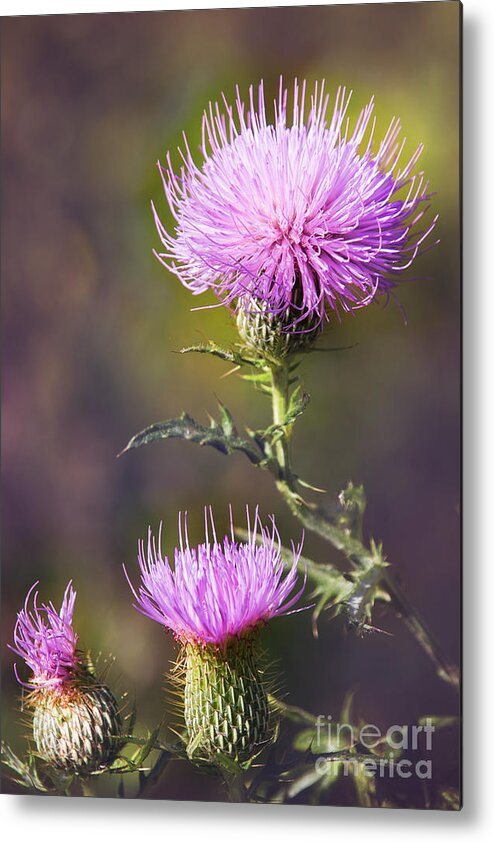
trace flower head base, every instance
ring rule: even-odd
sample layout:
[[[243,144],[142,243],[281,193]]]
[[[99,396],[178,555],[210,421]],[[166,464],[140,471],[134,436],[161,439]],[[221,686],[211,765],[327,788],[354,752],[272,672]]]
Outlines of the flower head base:
[[[263,673],[259,668],[261,657],[255,638],[242,638],[230,641],[224,651],[212,646],[186,645],[177,664],[176,673],[183,690],[183,715],[189,739],[187,752],[192,759],[212,762],[222,754],[240,764],[248,764],[262,749],[268,741],[272,730],[266,683]]]
[[[65,772],[85,775],[100,771],[110,766],[116,757],[123,742],[121,717],[116,700],[108,687],[88,672],[84,678],[81,674],[77,683],[65,686],[62,693],[54,693],[46,690],[38,692],[31,701],[33,709],[33,736],[40,756],[51,766]]]
[[[240,303],[236,319],[238,331],[243,344],[264,360],[278,363],[290,355],[302,353],[308,350],[321,332],[321,323],[314,315],[310,315],[301,322],[298,317],[298,313],[293,307],[289,307],[285,312],[274,316],[269,310],[266,304],[251,298],[245,307]]]
[[[247,511],[249,526],[247,543],[236,542],[231,522],[231,535],[218,542],[211,513],[209,526],[206,512],[206,542],[194,548],[189,546],[186,523],[183,531],[179,520],[180,544],[175,551],[174,570],[161,554],[160,537],[157,544],[149,532],[146,554],[143,542],[139,543],[139,563],[141,571],[141,584],[138,594],[132,587],[138,610],[171,630],[182,645],[176,667],[171,676],[178,688],[179,704],[188,735],[187,751],[191,758],[214,763],[222,756],[241,764],[249,764],[270,738],[270,716],[265,678],[260,663],[257,635],[260,625],[272,618],[290,612],[302,593],[304,585],[296,591],[297,569],[301,547],[293,548],[293,560],[285,576],[279,536],[274,521],[269,531],[263,527],[256,512],[252,529]]]
[[[373,99],[361,112],[351,132],[347,115],[350,97],[343,88],[336,93],[332,114],[328,114],[329,99],[322,84],[316,83],[306,115],[306,85],[295,82],[291,114],[288,107],[288,95],[280,80],[280,93],[275,105],[273,124],[268,122],[262,81],[256,97],[252,86],[247,108],[238,93],[234,108],[224,98],[224,109],[210,105],[203,117],[202,164],[196,165],[186,141],[181,172],[175,174],[168,154],[166,167],[160,167],[166,196],[176,223],[175,237],[166,230],[153,207],[156,224],[164,249],[156,256],[196,295],[211,289],[226,303],[244,311],[256,315],[259,307],[284,320],[285,330],[292,334],[292,325],[299,325],[302,336],[308,320],[320,324],[324,319],[371,303],[376,297],[391,290],[404,269],[413,264],[436,220],[427,223],[422,231],[417,226],[428,208],[428,185],[421,172],[414,172],[422,147],[399,169],[404,143],[399,140],[400,122],[394,117],[381,143],[374,148]]]
[[[21,656],[32,671],[32,678],[26,682],[20,680],[15,666],[16,676],[21,684],[31,690],[26,705],[32,712],[33,736],[40,756],[51,766],[67,773],[90,774],[108,767],[117,755],[122,743],[122,723],[117,702],[108,687],[98,679],[83,654],[77,650],[77,636],[72,625],[76,594],[70,582],[66,588],[60,611],[56,611],[52,603],[38,605],[38,592],[33,595],[33,607],[29,609],[29,601],[36,584],[28,592],[23,609],[18,614],[14,632],[14,645],[9,648]]]
[[[293,561],[285,577],[279,534],[273,519],[271,532],[263,527],[256,510],[253,529],[249,524],[249,540],[245,543],[236,542],[231,521],[231,534],[220,543],[216,537],[214,523],[210,514],[211,541],[209,536],[208,519],[206,514],[206,542],[190,548],[186,522],[183,531],[181,515],[179,519],[180,545],[175,550],[173,571],[167,558],[161,555],[161,529],[157,543],[149,530],[146,550],[143,540],[139,542],[138,560],[141,572],[141,585],[138,593],[133,589],[138,610],[170,629],[181,642],[192,642],[222,646],[231,639],[247,635],[264,622],[290,611],[301,595],[304,586],[294,594],[297,577],[297,565],[301,549],[293,547]]]

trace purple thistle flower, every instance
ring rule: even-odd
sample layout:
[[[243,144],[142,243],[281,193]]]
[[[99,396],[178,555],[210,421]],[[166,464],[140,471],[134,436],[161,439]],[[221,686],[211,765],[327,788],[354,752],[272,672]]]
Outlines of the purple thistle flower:
[[[8,647],[25,660],[33,675],[29,682],[20,681],[15,664],[14,671],[18,682],[32,691],[25,700],[26,707],[32,711],[32,733],[38,754],[48,765],[66,773],[86,775],[102,771],[111,765],[123,742],[123,729],[118,704],[109,688],[97,678],[91,665],[77,649],[78,638],[72,626],[76,594],[70,581],[67,585],[60,610],[56,610],[52,603],[38,605],[38,592],[34,593],[32,609],[28,605],[37,581],[28,592],[23,609],[18,613],[14,633],[14,646]]]
[[[136,601],[135,607],[145,615],[167,627],[183,643],[211,644],[223,647],[230,639],[247,635],[264,622],[274,617],[289,613],[303,592],[305,584],[294,594],[301,547],[292,545],[293,561],[285,577],[280,538],[273,517],[270,531],[261,525],[257,509],[252,530],[247,509],[249,539],[246,543],[236,543],[231,519],[231,537],[225,537],[222,543],[217,540],[211,511],[210,513],[213,541],[209,538],[207,512],[205,516],[206,542],[194,548],[189,546],[186,518],[184,528],[179,514],[179,545],[174,554],[174,570],[161,552],[161,525],[157,544],[149,529],[146,552],[144,541],[140,541],[138,557],[141,574],[141,584],[137,593],[125,572]]]
[[[14,646],[9,646],[17,655],[21,656],[32,671],[34,677],[27,683],[19,680],[16,665],[14,668],[18,682],[32,689],[46,688],[61,689],[66,682],[72,678],[80,663],[76,648],[78,638],[72,627],[72,619],[76,595],[71,582],[67,585],[59,613],[51,603],[38,605],[38,592],[34,593],[32,610],[29,606],[29,601],[32,593],[38,582],[30,588],[26,598],[24,608],[18,613],[14,633]]]
[[[321,323],[332,311],[335,315],[370,304],[378,295],[391,291],[400,275],[423,250],[422,244],[435,225],[437,217],[420,230],[416,227],[428,209],[428,185],[422,172],[412,173],[423,149],[421,144],[402,168],[398,168],[404,145],[400,140],[400,120],[393,118],[382,142],[374,149],[373,98],[361,112],[351,132],[346,115],[351,95],[338,88],[330,120],[324,82],[316,84],[305,116],[306,84],[295,81],[291,115],[287,105],[287,91],[280,80],[280,93],[275,105],[274,123],[268,123],[262,81],[256,99],[251,85],[248,106],[243,105],[238,88],[235,109],[223,97],[225,113],[211,103],[202,118],[202,164],[195,164],[184,134],[185,151],[181,153],[183,164],[178,175],[173,169],[169,153],[164,167],[159,164],[166,196],[176,223],[175,237],[165,229],[153,205],[154,216],[164,250],[156,255],[195,295],[211,289],[226,303],[248,312],[252,298],[274,316],[289,317],[292,324],[308,319]]]

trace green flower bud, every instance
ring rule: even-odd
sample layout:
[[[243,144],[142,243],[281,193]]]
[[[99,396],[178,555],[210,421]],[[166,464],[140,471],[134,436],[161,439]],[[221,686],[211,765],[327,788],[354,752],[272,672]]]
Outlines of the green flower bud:
[[[189,740],[188,749],[189,755],[212,762],[217,755],[224,755],[240,764],[249,761],[263,746],[269,738],[270,720],[267,695],[262,674],[259,669],[255,641],[248,637],[230,640],[223,648],[210,644],[206,645],[187,643],[184,648],[184,716]]]

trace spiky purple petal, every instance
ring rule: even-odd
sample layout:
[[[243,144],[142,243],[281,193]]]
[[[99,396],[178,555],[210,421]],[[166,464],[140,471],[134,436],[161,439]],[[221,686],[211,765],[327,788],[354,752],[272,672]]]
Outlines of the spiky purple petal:
[[[298,573],[297,568],[301,547],[293,547],[293,560],[288,572],[284,575],[285,566],[281,554],[280,538],[273,518],[270,531],[262,526],[256,510],[253,528],[249,525],[249,539],[245,544],[235,541],[232,522],[231,533],[221,543],[217,540],[212,519],[213,541],[209,539],[206,517],[206,542],[190,548],[186,522],[183,530],[179,519],[180,546],[174,550],[174,569],[161,552],[161,526],[157,542],[149,529],[147,546],[140,540],[138,558],[141,574],[141,583],[137,593],[130,582],[136,601],[136,608],[147,616],[168,628],[179,640],[223,645],[228,639],[246,634],[265,621],[289,612],[300,597],[304,586],[294,593]]]
[[[294,84],[292,115],[287,110],[287,92],[281,82],[273,123],[268,123],[262,81],[256,99],[252,85],[247,108],[237,91],[235,109],[224,98],[223,109],[211,103],[203,115],[202,164],[196,165],[186,141],[180,173],[175,173],[168,153],[166,166],[160,166],[165,193],[177,226],[174,235],[165,229],[153,205],[156,226],[164,248],[157,256],[196,295],[212,288],[224,302],[247,310],[252,297],[274,315],[292,314],[296,323],[310,317],[320,320],[370,303],[377,295],[389,292],[404,269],[413,263],[436,220],[427,223],[422,231],[417,227],[428,208],[428,185],[422,172],[412,173],[423,149],[420,145],[402,169],[398,167],[404,144],[399,140],[400,122],[394,117],[382,142],[374,148],[373,98],[361,112],[351,133],[346,116],[350,98],[344,88],[338,88],[330,120],[324,82],[315,85],[306,117],[306,83]]]
[[[18,613],[14,631],[14,646],[10,647],[17,655],[21,656],[32,671],[32,679],[28,682],[22,682],[25,686],[33,688],[47,687],[60,688],[72,676],[79,663],[77,652],[77,636],[72,627],[72,620],[76,595],[71,582],[67,585],[60,610],[58,613],[52,603],[38,605],[38,592],[34,592],[32,609],[29,602],[37,581],[30,589],[26,597],[24,608]]]

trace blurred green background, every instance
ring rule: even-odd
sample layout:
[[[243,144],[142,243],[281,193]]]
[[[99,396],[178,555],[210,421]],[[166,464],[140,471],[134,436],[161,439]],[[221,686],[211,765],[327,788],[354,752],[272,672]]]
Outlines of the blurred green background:
[[[283,538],[299,538],[300,528],[275,495],[272,481],[239,456],[227,458],[182,442],[159,443],[115,459],[131,435],[150,423],[187,411],[201,421],[216,410],[215,395],[228,405],[238,423],[258,428],[268,422],[268,401],[237,377],[221,378],[227,368],[219,361],[173,354],[174,349],[209,338],[225,344],[235,341],[235,329],[226,309],[191,312],[191,307],[214,299],[193,299],[151,254],[159,244],[150,209],[151,198],[167,217],[156,161],[175,149],[185,128],[192,148],[198,145],[201,112],[208,102],[264,79],[268,94],[275,94],[281,72],[286,80],[325,78],[331,92],[341,83],[354,90],[351,117],[375,94],[378,140],[394,114],[400,115],[407,140],[405,155],[424,142],[422,164],[430,180],[440,245],[416,262],[417,281],[402,284],[397,293],[408,323],[396,303],[369,307],[326,332],[323,346],[356,345],[343,353],[310,355],[303,365],[302,380],[313,401],[295,433],[294,465],[305,478],[335,494],[350,480],[364,483],[368,497],[367,534],[383,541],[389,560],[451,659],[459,658],[459,346],[460,342],[459,117],[459,5],[453,2],[10,18],[2,21],[3,252],[3,586],[2,639],[4,736],[20,751],[24,742],[10,652],[5,648],[28,587],[39,578],[41,597],[59,602],[70,577],[77,588],[76,626],[83,646],[115,655],[117,684],[136,696],[140,722],[153,727],[163,713],[163,679],[175,647],[159,627],[136,612],[120,565],[136,571],[136,540],[164,519],[166,548],[174,546],[178,510],[188,509],[193,537],[201,538],[202,506],[212,503],[220,530],[227,522],[229,501],[241,523],[246,502],[276,515]],[[356,712],[365,720],[384,728],[429,714],[456,714],[456,699],[402,625],[388,611],[378,618],[393,636],[351,637],[339,620],[321,624],[319,641],[312,639],[309,616],[297,615],[273,622],[264,636],[269,653],[278,660],[290,702],[337,718],[345,693],[354,688]],[[180,798],[215,798],[220,794],[215,782],[176,762],[153,795]],[[438,742],[436,772],[452,784],[457,780],[457,741]],[[308,534],[304,551],[318,560],[340,562],[337,552]]]

